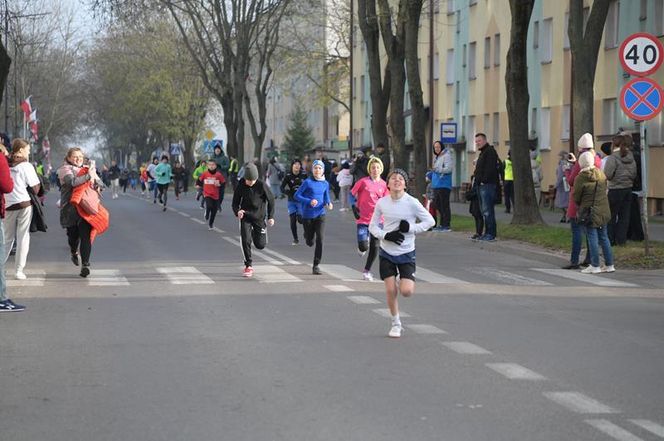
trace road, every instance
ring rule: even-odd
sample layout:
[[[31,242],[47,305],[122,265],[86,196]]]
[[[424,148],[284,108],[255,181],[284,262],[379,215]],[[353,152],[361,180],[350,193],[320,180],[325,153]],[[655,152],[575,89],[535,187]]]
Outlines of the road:
[[[54,197],[47,200],[48,234],[33,234],[26,281],[9,280],[11,298],[29,307],[25,313],[0,314],[0,437],[1,441],[303,440],[384,440],[527,441],[590,440],[655,441],[664,439],[664,275],[656,272],[621,271],[608,275],[593,276],[557,270],[565,258],[499,241],[487,244],[473,243],[460,233],[423,233],[417,241],[418,279],[415,296],[401,302],[405,332],[401,339],[390,339],[382,283],[359,280],[363,261],[356,251],[352,215],[334,210],[328,218],[321,276],[311,275],[312,248],[291,245],[284,200],[278,202],[275,228],[270,229],[268,248],[255,259],[255,278],[243,279],[237,227],[226,200],[215,231],[209,232],[191,195],[164,211],[132,192],[104,202],[112,214],[112,227],[93,244],[92,277],[82,280],[68,258],[65,234],[58,226]]]

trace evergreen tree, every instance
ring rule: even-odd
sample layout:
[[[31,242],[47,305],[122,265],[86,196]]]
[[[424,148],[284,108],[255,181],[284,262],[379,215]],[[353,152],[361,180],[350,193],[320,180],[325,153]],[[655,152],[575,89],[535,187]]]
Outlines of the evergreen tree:
[[[288,153],[288,158],[302,158],[305,152],[313,149],[315,142],[312,130],[307,123],[307,112],[298,104],[290,117],[290,124],[286,134],[283,146]]]

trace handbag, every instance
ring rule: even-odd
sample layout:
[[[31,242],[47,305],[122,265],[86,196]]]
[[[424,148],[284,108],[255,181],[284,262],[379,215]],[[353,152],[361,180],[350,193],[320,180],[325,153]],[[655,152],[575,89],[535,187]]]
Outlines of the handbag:
[[[84,212],[90,215],[96,215],[99,210],[100,199],[98,191],[94,189],[91,185],[88,185],[83,193],[80,201],[78,204]]]
[[[596,182],[593,194],[593,200],[591,206],[585,208],[578,213],[577,213],[576,223],[587,227],[592,227],[592,219],[594,211],[595,198],[596,194],[597,186],[598,183]]]
[[[32,214],[31,223],[29,229],[30,233],[39,232],[47,232],[47,225],[45,221],[45,216],[43,211],[41,202],[38,196],[30,186],[28,186],[27,191],[30,197],[31,201],[32,209],[33,207]]]

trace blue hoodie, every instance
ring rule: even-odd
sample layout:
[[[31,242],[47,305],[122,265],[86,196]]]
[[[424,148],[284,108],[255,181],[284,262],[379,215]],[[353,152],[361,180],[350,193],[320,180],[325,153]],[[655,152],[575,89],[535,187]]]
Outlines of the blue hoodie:
[[[294,196],[294,199],[302,203],[303,214],[302,215],[303,219],[313,219],[325,215],[325,206],[330,203],[329,184],[326,180],[316,180],[313,176],[304,180],[298,189]],[[311,199],[315,199],[319,202],[315,208],[311,206]]]
[[[453,165],[451,153],[449,148],[445,148],[439,155],[435,156],[431,178],[431,188],[436,189],[444,188],[451,189],[452,187],[452,181]]]

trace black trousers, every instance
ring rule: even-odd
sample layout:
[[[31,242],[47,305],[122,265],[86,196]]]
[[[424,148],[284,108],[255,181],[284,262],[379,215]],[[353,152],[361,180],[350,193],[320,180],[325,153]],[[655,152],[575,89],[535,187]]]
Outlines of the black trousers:
[[[304,232],[304,236],[307,246],[312,247],[315,239],[315,248],[313,265],[316,266],[320,263],[322,256],[325,221],[325,216],[321,216],[313,219],[303,219]]]
[[[514,185],[513,181],[504,181],[503,190],[504,188],[504,200],[506,211],[511,211],[512,206],[514,203]]]
[[[258,249],[264,249],[267,243],[267,234],[266,225],[264,220],[258,221],[253,221],[241,219],[240,224],[241,243],[245,266],[252,266],[252,260],[251,249],[252,243]]]
[[[157,186],[159,193],[159,197],[162,202],[164,207],[165,207],[167,203],[167,199],[168,191],[169,184],[157,184]]]
[[[217,212],[219,203],[219,200],[211,197],[204,197],[205,207],[205,218],[208,222],[209,227],[213,227]]]
[[[370,233],[369,235],[369,240],[367,241],[358,242],[358,249],[362,252],[368,251],[368,253],[364,270],[369,271],[370,270],[374,261],[377,256],[378,252],[378,239]]]
[[[294,213],[289,215],[290,219],[290,225],[291,231],[293,238],[293,240],[298,241],[297,225],[298,221],[297,217],[298,217],[297,213]]]
[[[69,246],[72,254],[78,253],[80,248],[81,261],[84,266],[88,266],[90,263],[91,247],[91,240],[90,238],[92,227],[87,221],[80,219],[76,226],[66,228]]]
[[[440,226],[445,228],[449,228],[451,219],[450,198],[451,189],[443,188],[435,188],[434,191],[434,204],[439,213],[441,217]]]
[[[607,230],[609,239],[612,245],[625,245],[627,238],[627,234],[630,222],[630,212],[632,196],[632,191],[630,187],[625,189],[610,189],[608,192],[608,197],[611,214],[611,220],[609,221]]]

